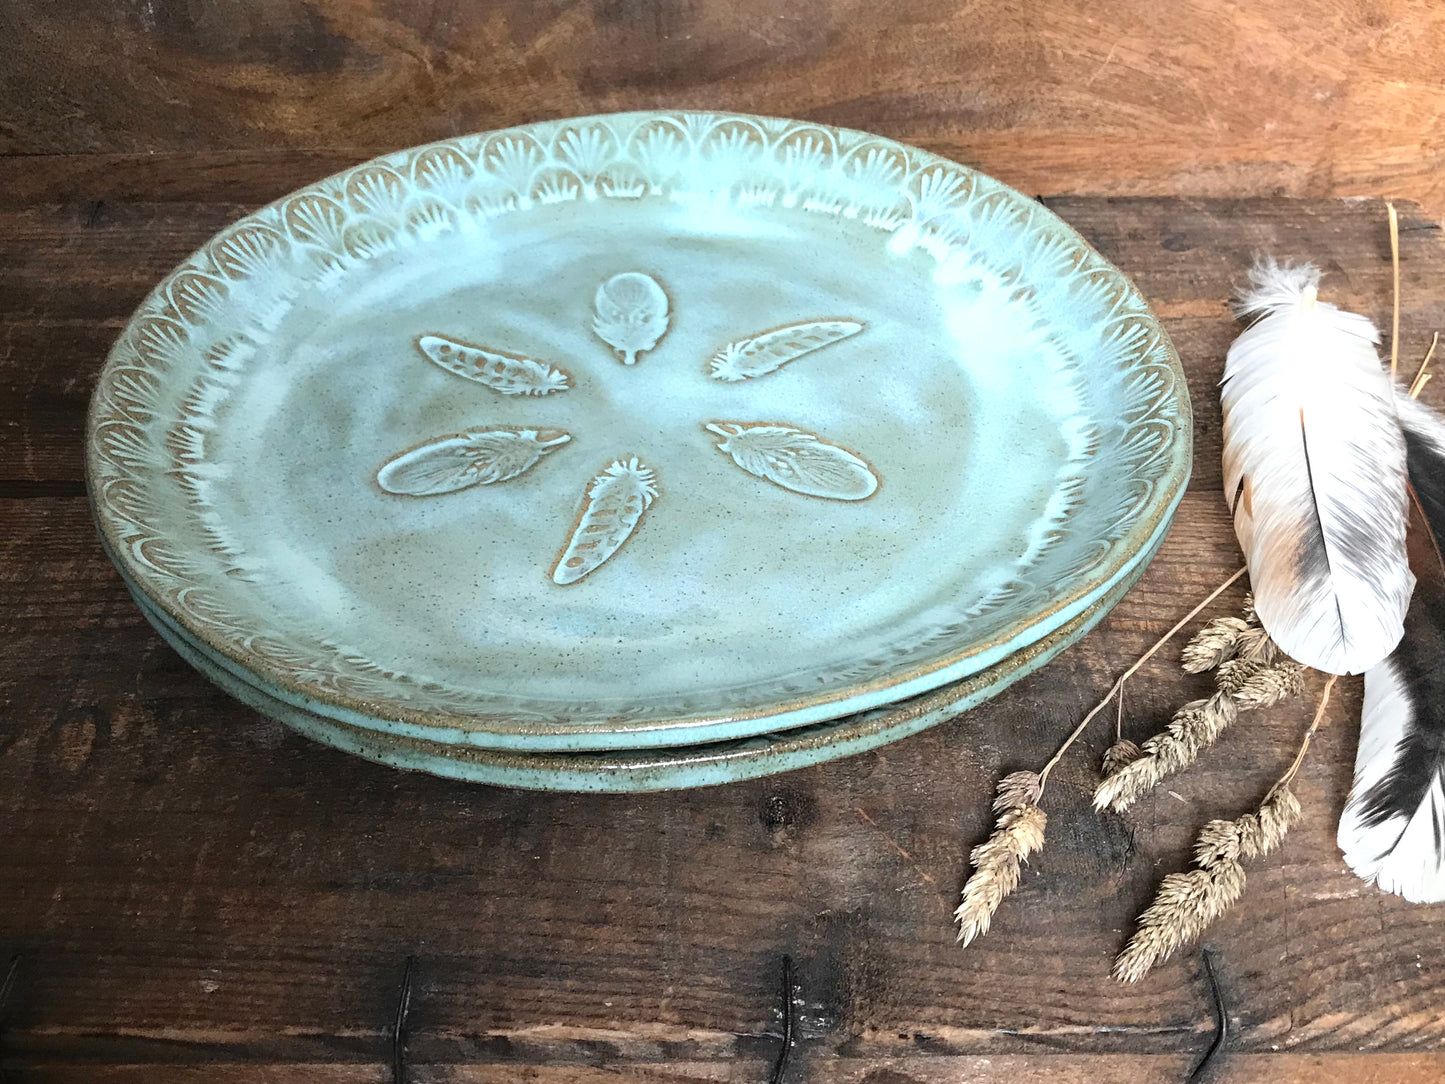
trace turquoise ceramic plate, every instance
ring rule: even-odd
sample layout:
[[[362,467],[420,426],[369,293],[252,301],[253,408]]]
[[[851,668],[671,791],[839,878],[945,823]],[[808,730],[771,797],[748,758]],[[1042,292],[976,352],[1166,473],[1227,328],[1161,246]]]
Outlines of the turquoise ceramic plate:
[[[1159,545],[1156,541],[1139,564],[1098,603],[1058,629],[997,664],[963,680],[888,707],[783,732],[702,745],[630,751],[571,753],[520,753],[397,737],[348,725],[275,699],[196,643],[167,616],[154,610],[142,593],[134,594],[145,616],[188,662],[233,696],[315,740],[385,764],[473,782],[546,790],[598,792],[638,792],[715,785],[788,771],[864,752],[922,731],[1000,693],[1011,684],[1044,665],[1095,626],[1133,584]]]
[[[448,141],[378,159],[281,200],[224,231],[159,285],[116,343],[91,406],[88,468],[97,518],[117,563],[156,610],[277,703],[403,738],[525,751],[673,746],[746,737],[876,708],[979,672],[1067,625],[1135,571],[1182,495],[1191,451],[1187,394],[1171,345],[1129,282],[1046,209],[994,181],[934,156],[859,132],[733,115],[646,113],[557,122]]]

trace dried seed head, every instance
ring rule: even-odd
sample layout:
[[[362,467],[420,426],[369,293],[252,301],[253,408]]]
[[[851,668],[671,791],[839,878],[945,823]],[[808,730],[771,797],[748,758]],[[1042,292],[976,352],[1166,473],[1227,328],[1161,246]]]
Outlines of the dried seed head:
[[[1265,631],[1259,628],[1251,628],[1239,637],[1236,655],[1239,659],[1267,664],[1274,663],[1282,654],[1278,647]]]
[[[1240,682],[1233,694],[1241,708],[1254,709],[1271,706],[1303,691],[1303,666],[1288,659],[1269,665],[1261,665]]]
[[[1156,758],[1146,754],[1133,761],[1118,767],[1097,785],[1093,798],[1093,804],[1097,813],[1109,808],[1118,813],[1124,812],[1143,794],[1153,787],[1161,776],[1158,770]]]
[[[1244,857],[1253,858],[1268,854],[1279,846],[1287,832],[1300,818],[1302,814],[1298,801],[1287,787],[1281,787],[1268,797],[1256,813],[1243,816],[1236,822],[1240,829],[1240,850]]]
[[[989,839],[974,848],[970,855],[973,871],[963,889],[961,902],[954,916],[959,925],[958,940],[966,945],[988,931],[993,916],[1003,899],[1018,886],[1022,861],[1042,847],[1047,818],[1038,806],[1026,805],[1004,811],[999,817],[997,827]]]
[[[1215,678],[1217,690],[1233,694],[1251,677],[1264,668],[1264,664],[1256,660],[1234,658],[1223,663],[1218,670]]]
[[[1243,620],[1246,625],[1246,631],[1241,633],[1236,648],[1235,657],[1241,662],[1252,662],[1268,665],[1284,658],[1283,654],[1260,624],[1253,605],[1253,598],[1252,594],[1245,597]],[[1247,674],[1241,674],[1235,681],[1235,687],[1244,680]]]
[[[1096,789],[1093,802],[1097,810],[1108,808],[1121,813],[1162,780],[1183,770],[1237,718],[1238,708],[1231,696],[1218,692],[1212,698],[1188,702],[1177,710],[1166,731],[1144,741],[1139,758],[1122,766],[1103,780]]]
[[[1115,961],[1114,976],[1124,982],[1135,982],[1181,946],[1196,939],[1208,925],[1225,912],[1242,894],[1246,876],[1239,857],[1259,857],[1277,848],[1290,826],[1300,818],[1300,805],[1286,786],[1277,785],[1258,809],[1235,820],[1210,820],[1201,831],[1194,845],[1195,870],[1165,876],[1154,901],[1139,918],[1137,930]]]
[[[1127,739],[1120,739],[1105,751],[1102,761],[1102,773],[1107,778],[1142,756],[1142,751],[1137,744]]]
[[[1176,712],[1168,726],[1168,732],[1188,754],[1185,763],[1191,763],[1202,749],[1213,743],[1224,730],[1236,720],[1239,708],[1233,697],[1221,691],[1206,700],[1190,702]]]
[[[1246,874],[1237,861],[1223,860],[1212,866],[1166,876],[1153,903],[1140,916],[1137,929],[1114,963],[1113,976],[1121,982],[1136,982],[1179,948],[1195,940],[1212,921],[1224,913],[1242,895]]]
[[[1209,868],[1219,863],[1237,861],[1241,852],[1241,828],[1235,821],[1215,819],[1206,824],[1197,838],[1194,849],[1194,863],[1202,868]]]
[[[1038,773],[1027,771],[1019,771],[1003,777],[998,784],[996,797],[993,804],[995,814],[1036,804],[1041,794],[1042,781]]]
[[[1208,622],[1186,645],[1181,654],[1182,667],[1189,673],[1200,673],[1213,669],[1238,654],[1238,648],[1242,638],[1250,633],[1250,627],[1243,619],[1232,617],[1219,617]]]
[[[1189,702],[1176,711],[1165,732],[1144,741],[1139,758],[1107,773],[1093,795],[1096,810],[1110,808],[1120,813],[1164,779],[1185,769],[1235,721],[1240,711],[1269,706],[1303,690],[1303,668],[1292,660],[1282,658],[1270,664],[1263,661],[1264,653],[1275,650],[1267,639],[1260,641],[1250,641],[1255,658],[1239,656],[1220,663],[1215,675],[1217,691],[1210,699]]]

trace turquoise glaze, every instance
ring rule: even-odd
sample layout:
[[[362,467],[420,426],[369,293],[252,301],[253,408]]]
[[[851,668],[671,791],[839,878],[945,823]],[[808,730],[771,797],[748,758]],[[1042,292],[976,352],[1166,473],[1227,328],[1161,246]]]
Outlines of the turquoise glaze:
[[[182,657],[234,697],[317,741],[384,764],[479,783],[542,790],[609,793],[632,793],[718,785],[797,769],[865,752],[920,732],[983,702],[1046,664],[1095,626],[1134,584],[1157,549],[1158,540],[1149,547],[1142,562],[1101,601],[1059,629],[1005,660],[964,680],[907,701],[854,716],[780,733],[703,745],[635,751],[532,754],[451,746],[412,739],[400,739],[340,723],[275,699],[222,666],[137,593],[136,600],[149,620]]]
[[[92,501],[107,546],[147,609],[273,708],[400,743],[542,753],[713,743],[814,724],[910,698],[998,665],[1089,612],[1140,569],[1183,495],[1191,450],[1188,393],[1168,339],[1128,281],[1042,206],[971,170],[878,137],[803,123],[721,114],[645,113],[554,122],[448,141],[380,158],[290,196],[225,230],[156,288],[114,347],[91,406],[88,464]]]

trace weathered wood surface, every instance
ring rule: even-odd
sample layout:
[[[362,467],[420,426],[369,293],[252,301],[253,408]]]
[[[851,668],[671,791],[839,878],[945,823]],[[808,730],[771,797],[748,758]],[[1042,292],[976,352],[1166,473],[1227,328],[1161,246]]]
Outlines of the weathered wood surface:
[[[306,742],[211,689],[150,632],[95,545],[81,488],[82,409],[105,350],[131,309],[170,265],[243,210],[224,183],[210,199],[45,203],[12,198],[0,212],[0,959],[24,953],[0,1033],[1,1063],[29,1081],[389,1080],[387,1034],[406,955],[418,957],[409,1046],[416,1081],[763,1080],[778,1049],[781,957],[794,958],[800,1011],[791,1080],[891,1084],[1007,1079],[1113,1082],[1179,1079],[1208,1043],[1213,1020],[1197,954],[1187,954],[1131,989],[1108,979],[1109,963],[1163,873],[1183,867],[1191,836],[1210,815],[1245,811],[1288,761],[1311,710],[1304,702],[1242,721],[1200,765],[1121,818],[1093,816],[1087,805],[1105,727],[1059,768],[1047,844],[983,941],[958,949],[948,920],[972,845],[988,831],[988,793],[999,772],[1040,764],[1058,738],[1157,634],[1238,565],[1219,490],[1217,380],[1232,326],[1223,301],[1256,250],[1311,257],[1326,267],[1328,296],[1388,324],[1389,268],[1383,206],[1367,201],[1068,199],[1049,202],[1135,279],[1169,326],[1190,372],[1199,428],[1196,475],[1171,536],[1142,582],[1091,636],[981,710],[879,752],[785,776],[695,792],[624,797],[544,795],[483,788],[385,769]],[[1422,1081],[1445,1077],[1445,910],[1410,906],[1362,885],[1343,868],[1332,838],[1351,772],[1360,687],[1345,680],[1297,787],[1308,817],[1279,854],[1252,867],[1245,901],[1211,933],[1236,1028],[1220,1081]],[[1405,207],[1403,355],[1412,366],[1445,318],[1445,242],[1416,208]],[[1204,686],[1162,655],[1129,685],[1127,731],[1141,738]],[[196,184],[182,159],[151,163],[156,191]],[[251,203],[282,193],[261,158],[244,183]]]
[[[1182,1055],[944,1055],[896,1059],[840,1058],[809,1064],[806,1072],[788,1073],[788,1079],[823,1084],[1096,1084],[1130,1084],[1183,1081],[1192,1067],[1191,1059]],[[613,1084],[620,1079],[677,1084],[759,1084],[767,1080],[773,1066],[762,1058],[698,1061],[671,1061],[663,1065],[612,1065],[599,1057],[588,1063],[537,1066],[502,1063],[414,1067],[408,1079],[414,1084]],[[1406,1054],[1238,1055],[1212,1077],[1213,1084],[1319,1084],[1324,1081],[1417,1084],[1445,1079],[1445,1056],[1431,1053]],[[283,1067],[215,1063],[202,1066],[168,1066],[158,1071],[154,1065],[59,1067],[53,1064],[27,1071],[24,1080],[41,1083],[82,1079],[91,1084],[253,1084],[304,1081],[308,1084],[391,1084],[390,1071],[367,1066],[318,1063]]]
[[[989,0],[822,0],[780,5],[773,0],[586,0],[582,2],[410,0],[131,0],[7,0],[0,8],[0,154],[203,152],[331,147],[363,153],[547,117],[651,107],[725,108],[800,117],[877,131],[959,158],[1030,192],[1177,195],[1391,195],[1415,198],[1438,218],[1445,210],[1445,7],[1431,0],[1173,0],[1059,0],[1045,4]]]

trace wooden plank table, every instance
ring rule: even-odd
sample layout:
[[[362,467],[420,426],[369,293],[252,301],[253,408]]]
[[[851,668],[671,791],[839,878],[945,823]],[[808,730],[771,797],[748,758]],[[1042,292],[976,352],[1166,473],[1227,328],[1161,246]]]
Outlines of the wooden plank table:
[[[1049,840],[984,940],[961,950],[949,919],[999,773],[1037,765],[1123,668],[1240,562],[1220,494],[1217,377],[1234,328],[1224,303],[1256,251],[1313,258],[1325,268],[1327,296],[1388,326],[1390,275],[1384,209],[1378,202],[1065,198],[1048,203],[1136,280],[1174,336],[1191,377],[1198,431],[1195,478],[1163,551],[1135,590],[1080,645],[982,708],[894,746],[834,764],[710,790],[639,796],[548,795],[479,787],[388,769],[309,743],[222,695],[180,661],[147,626],[96,546],[81,483],[83,408],[105,352],[132,308],[167,269],[232,218],[320,172],[312,158],[291,153],[197,170],[181,155],[91,169],[58,159],[50,184],[0,174],[0,738],[0,954],[21,954],[0,1030],[0,1065],[18,1081],[390,1081],[392,1024],[406,958],[416,957],[406,1040],[410,1081],[765,1081],[780,1051],[783,957],[795,962],[796,1042],[786,1080],[879,1084],[1009,1080],[1124,1082],[1183,1079],[1215,1028],[1198,952],[1178,957],[1132,988],[1111,981],[1109,963],[1163,874],[1184,867],[1189,840],[1208,817],[1250,809],[1289,760],[1313,706],[1306,700],[1242,720],[1199,765],[1121,817],[1093,815],[1088,800],[1109,727],[1100,725],[1061,766],[1049,796]],[[1343,681],[1297,787],[1307,817],[1278,854],[1251,867],[1245,900],[1210,932],[1233,1025],[1218,1081],[1425,1081],[1445,1078],[1445,908],[1410,906],[1361,883],[1343,867],[1333,837],[1352,771],[1359,679]],[[1437,226],[1407,205],[1403,225],[1403,356],[1411,373],[1434,328],[1445,327],[1445,246]],[[1209,682],[1183,675],[1167,651],[1127,686],[1127,733],[1142,739]]]
[[[359,0],[0,0],[0,155],[71,155],[65,172],[114,169],[127,155],[182,154],[204,170],[280,148],[374,148],[378,151],[551,117],[648,108],[726,109],[798,118],[878,132],[956,158],[1030,192],[1082,191],[1120,195],[1393,195],[1417,199],[1435,216],[1445,212],[1445,6],[1425,0],[1048,0],[818,0],[780,5],[777,0],[389,0],[385,4]]]

